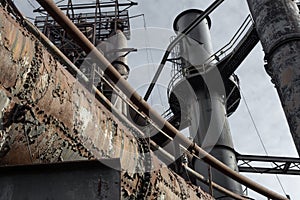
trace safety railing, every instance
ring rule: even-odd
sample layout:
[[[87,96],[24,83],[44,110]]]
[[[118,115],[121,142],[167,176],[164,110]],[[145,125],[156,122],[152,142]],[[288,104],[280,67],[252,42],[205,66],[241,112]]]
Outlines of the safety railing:
[[[205,64],[196,67],[192,66],[185,66],[187,62],[182,62],[183,58],[180,55],[179,48],[180,50],[180,44],[177,44],[177,45],[174,49],[171,54],[173,57],[167,61],[172,61],[171,81],[170,79],[170,81],[167,89],[167,93],[168,97],[170,97],[170,93],[178,81],[185,77],[192,75],[190,74],[201,73],[199,74],[208,72],[213,64],[218,62],[228,54],[235,46],[240,40],[242,37],[252,25],[253,21],[250,15],[248,15],[243,22],[237,31],[231,39],[230,41],[208,58],[206,59]],[[173,37],[172,36],[171,40],[175,38]]]

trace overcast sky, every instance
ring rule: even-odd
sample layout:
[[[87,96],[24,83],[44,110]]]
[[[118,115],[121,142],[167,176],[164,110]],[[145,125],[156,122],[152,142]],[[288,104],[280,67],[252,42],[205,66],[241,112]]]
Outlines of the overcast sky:
[[[132,15],[141,14],[145,14],[146,28],[145,32],[144,21],[142,17],[131,20],[133,40],[129,43],[130,47],[138,48],[139,52],[129,55],[129,61],[131,69],[130,82],[140,93],[143,96],[148,84],[152,78],[165,49],[169,42],[169,37],[174,34],[172,28],[174,18],[182,11],[189,8],[206,9],[213,0],[138,0],[139,6],[130,10]],[[261,46],[257,45],[256,47],[240,67],[237,71],[241,84],[241,88],[263,142],[269,155],[278,156],[297,157],[297,154],[275,89],[264,69],[263,59],[264,55]],[[229,41],[243,21],[249,13],[246,0],[227,0],[213,13],[210,16],[212,20],[212,26],[211,30],[214,49],[216,51]],[[244,154],[257,155],[266,155],[245,105],[245,100],[242,100],[238,109],[229,119],[232,134],[235,146],[237,152]],[[159,85],[153,93],[153,97],[148,101],[160,112],[168,107],[165,88],[167,87],[169,81],[171,68],[168,64],[159,81]],[[279,175],[285,191],[292,199],[296,200],[300,199],[299,184],[300,186],[300,176],[285,176]],[[275,175],[263,175],[245,174],[255,181],[279,193],[284,194]],[[30,11],[32,8],[28,1],[22,0],[15,0],[16,3],[27,16],[33,16]],[[250,191],[250,197],[257,199],[266,199],[254,193]],[[29,0],[34,6],[38,6],[33,0]]]

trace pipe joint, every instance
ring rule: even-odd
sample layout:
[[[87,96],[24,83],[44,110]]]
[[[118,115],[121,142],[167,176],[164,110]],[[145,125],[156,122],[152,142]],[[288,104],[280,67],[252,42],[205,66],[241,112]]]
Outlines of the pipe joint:
[[[282,46],[287,44],[288,43],[296,41],[300,41],[300,33],[290,33],[292,34],[285,35],[280,38],[268,49],[271,49],[267,52],[265,52],[265,55],[264,60],[266,61],[270,59],[274,53],[278,49]]]

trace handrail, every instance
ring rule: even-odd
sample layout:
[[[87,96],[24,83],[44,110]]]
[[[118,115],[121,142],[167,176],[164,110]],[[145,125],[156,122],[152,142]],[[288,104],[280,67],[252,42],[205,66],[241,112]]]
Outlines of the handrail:
[[[216,52],[210,57],[206,60],[209,60],[214,57],[219,56],[224,54],[228,51],[235,45],[251,22],[253,22],[250,13],[245,19],[244,21],[237,31],[228,43],[226,44],[220,49]]]
[[[208,58],[207,58],[205,62],[208,61],[210,61],[205,65],[208,65],[215,61],[217,61],[216,58],[216,57],[220,58],[221,55],[225,55],[239,40],[243,34],[246,30],[246,29],[253,20],[252,20],[250,13],[245,19],[237,31],[231,39],[230,41]],[[174,74],[171,79],[168,86],[167,91],[167,96],[170,97],[170,92],[174,86],[184,75],[182,69],[175,69],[179,67],[177,67],[173,66],[173,70],[172,70]],[[188,67],[189,68],[185,68],[185,73],[187,70],[187,75],[188,73],[190,68]],[[205,67],[204,65],[203,68]]]
[[[192,31],[195,27],[213,11],[222,3],[223,3],[224,0],[215,0],[203,13],[192,22],[191,23],[190,25],[171,42],[167,48],[167,49],[164,54],[160,64],[156,72],[144,97],[144,100],[147,101],[163,69],[170,54],[172,50],[182,39],[186,37],[186,35]]]

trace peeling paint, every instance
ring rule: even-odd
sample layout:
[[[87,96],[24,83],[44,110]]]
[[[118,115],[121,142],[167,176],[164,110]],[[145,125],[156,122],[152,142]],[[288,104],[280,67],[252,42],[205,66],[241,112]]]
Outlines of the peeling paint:
[[[81,124],[82,131],[85,131],[88,125],[91,121],[92,120],[91,116],[92,116],[90,112],[85,108],[84,107],[80,107],[79,113],[79,117],[80,121],[79,124],[81,121],[82,125]]]
[[[2,119],[2,113],[7,106],[9,105],[10,101],[6,94],[7,93],[4,93],[1,89],[0,92],[0,112],[1,110],[0,115]]]

